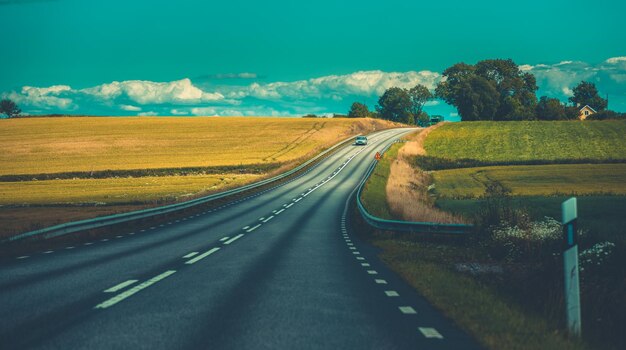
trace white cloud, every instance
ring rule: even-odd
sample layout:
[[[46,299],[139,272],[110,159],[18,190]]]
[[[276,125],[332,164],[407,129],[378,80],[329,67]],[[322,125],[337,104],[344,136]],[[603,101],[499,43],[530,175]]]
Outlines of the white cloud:
[[[125,111],[140,111],[143,110],[139,107],[130,105],[120,105],[120,109],[124,110]]]
[[[156,112],[152,111],[149,111],[145,112],[141,112],[136,115],[140,116],[156,116],[160,115]]]
[[[224,99],[224,96],[220,93],[205,92],[192,84],[190,79],[183,79],[178,81],[166,82],[157,82],[136,80],[132,80],[120,82],[115,81],[108,84],[103,84],[95,87],[78,90],[85,94],[90,95],[99,99],[108,100],[114,99],[124,95],[134,102],[142,105],[151,104],[180,103],[180,104],[219,101]]]
[[[624,62],[626,62],[626,56],[618,56],[620,57],[615,57],[607,59],[605,62],[609,64],[616,64]]]
[[[19,93],[13,91],[2,95],[4,98],[8,98],[20,105],[26,105],[38,108],[42,108],[47,110],[52,109],[70,110],[76,107],[75,106],[72,99],[65,97],[60,97],[63,93],[68,93],[72,91],[71,87],[66,85],[57,85],[44,88],[34,87],[28,86],[24,86]]]
[[[189,111],[184,109],[171,109],[170,112],[173,115],[188,115],[189,113]]]
[[[210,107],[194,107],[196,108],[191,108],[190,113],[197,116],[212,116],[217,115],[217,111],[216,108]]]
[[[168,82],[157,82],[137,80],[117,81],[77,90],[65,85],[42,87],[24,86],[21,90],[1,94],[3,98],[11,98],[27,113],[46,113],[70,110],[85,114],[98,113],[114,115],[137,111],[139,115],[212,115],[225,116],[238,115],[295,116],[313,113],[318,115],[349,108],[349,104],[354,101],[363,101],[373,107],[378,96],[391,87],[411,88],[417,84],[421,84],[432,90],[442,78],[439,73],[428,71],[386,72],[374,70],[341,75],[331,75],[296,81],[280,81],[267,83],[207,84],[194,85],[189,78]],[[626,55],[607,59],[599,64],[593,65],[578,61],[564,61],[554,64],[525,64],[520,66],[520,70],[534,74],[540,88],[539,95],[547,95],[564,99],[571,96],[573,87],[582,80],[594,82],[602,94],[610,94],[611,106],[619,110],[626,108]],[[222,74],[222,78],[255,78],[255,73]],[[436,110],[447,107],[438,100],[432,100],[425,105]]]
[[[565,96],[572,96],[574,95],[573,90],[568,87],[564,87],[563,86],[562,91]]]
[[[410,88],[418,84],[424,85],[430,89],[434,89],[435,85],[441,78],[439,73],[429,71],[387,72],[376,70],[374,71],[361,71],[345,75],[332,75],[316,78],[291,82],[277,82],[265,84],[254,83],[242,90],[231,92],[227,97],[240,99],[249,96],[261,99],[274,100],[286,98],[292,99],[313,98],[327,98],[339,100],[348,95],[366,96],[379,95],[391,87]]]

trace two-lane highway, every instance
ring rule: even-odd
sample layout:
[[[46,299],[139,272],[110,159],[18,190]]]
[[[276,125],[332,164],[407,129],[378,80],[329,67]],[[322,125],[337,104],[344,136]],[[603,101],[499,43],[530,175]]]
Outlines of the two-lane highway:
[[[144,348],[148,349],[197,348],[224,349],[414,349],[478,349],[477,343],[436,311],[408,285],[379,262],[374,249],[359,241],[350,230],[347,207],[376,152],[409,130],[385,130],[370,136],[368,146],[346,146],[290,182],[212,210],[142,230],[121,232],[117,236],[20,257],[0,267],[0,349],[38,348],[76,349]]]

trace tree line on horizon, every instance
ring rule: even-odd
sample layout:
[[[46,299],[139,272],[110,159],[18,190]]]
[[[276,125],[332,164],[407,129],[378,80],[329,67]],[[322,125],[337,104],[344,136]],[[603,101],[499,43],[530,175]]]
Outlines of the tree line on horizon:
[[[573,94],[569,99],[570,105],[562,103],[559,99],[543,95],[538,99],[536,93],[538,89],[534,75],[523,71],[510,59],[487,59],[473,65],[458,63],[446,69],[442,74],[443,78],[432,93],[424,86],[419,84],[409,90],[391,86],[380,97],[374,111],[370,111],[365,104],[358,102],[353,103],[348,113],[347,117],[372,117],[410,124],[417,124],[430,118],[422,109],[425,103],[437,97],[456,108],[462,120],[467,121],[487,120],[502,121],[527,120],[570,120],[578,118],[580,108],[588,105],[597,112],[586,118],[592,120],[626,118],[626,114],[621,114],[607,109],[608,101],[600,96],[595,84],[583,80],[573,88]]]

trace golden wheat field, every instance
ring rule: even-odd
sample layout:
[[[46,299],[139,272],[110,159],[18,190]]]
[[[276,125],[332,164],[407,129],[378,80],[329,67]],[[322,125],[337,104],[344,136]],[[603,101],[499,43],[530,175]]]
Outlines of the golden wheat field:
[[[260,175],[244,174],[223,174],[221,175],[201,175],[123,178],[54,180],[11,182],[0,182],[0,205],[57,204],[113,204],[148,203],[156,201],[177,201],[187,199],[199,193],[207,193],[248,183],[260,177]]]
[[[273,118],[165,117],[63,117],[59,118],[21,118],[0,120],[0,146],[4,150],[0,155],[0,237],[73,220],[144,208],[165,202],[179,201],[249,183],[275,172],[292,167],[335,143],[349,137],[396,126],[386,121],[370,119]],[[124,170],[167,169],[166,176],[153,176],[148,173],[130,176]],[[178,175],[176,169],[207,168],[217,169],[218,173],[204,174],[202,170],[184,176]],[[112,170],[110,177],[92,178],[93,172]],[[52,174],[43,180],[38,174]],[[220,167],[236,167],[229,172]],[[20,181],[10,178],[21,174]],[[252,173],[247,170],[254,168],[258,169]]]
[[[33,118],[0,120],[0,175],[34,174],[112,170],[229,166],[275,163],[284,163],[303,158],[346,137],[380,128],[389,127],[390,123],[369,119],[275,118],[231,118],[209,117],[182,118],[177,117],[68,117],[64,118]]]

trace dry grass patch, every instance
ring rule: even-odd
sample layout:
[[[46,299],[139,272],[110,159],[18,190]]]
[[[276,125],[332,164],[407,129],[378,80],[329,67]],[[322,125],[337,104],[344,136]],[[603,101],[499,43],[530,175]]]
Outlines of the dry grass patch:
[[[434,201],[428,193],[428,189],[432,179],[430,175],[419,169],[411,166],[410,157],[424,152],[423,143],[427,135],[442,124],[438,125],[413,133],[405,138],[406,142],[399,150],[396,159],[392,161],[385,189],[388,206],[392,214],[396,217],[407,221],[449,223],[466,223],[461,217],[440,210],[434,206]]]
[[[121,205],[119,206],[92,206],[88,207],[70,206],[21,207],[13,208],[0,208],[0,221],[2,224],[0,227],[0,240],[22,232],[26,232],[52,226],[70,221],[75,221],[143,209],[149,207],[145,205]]]

